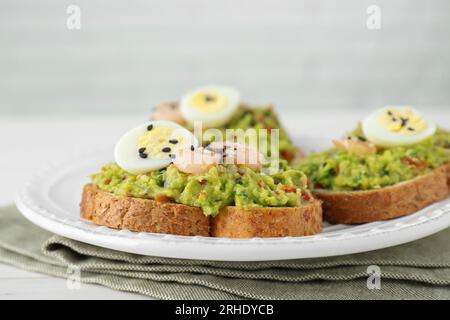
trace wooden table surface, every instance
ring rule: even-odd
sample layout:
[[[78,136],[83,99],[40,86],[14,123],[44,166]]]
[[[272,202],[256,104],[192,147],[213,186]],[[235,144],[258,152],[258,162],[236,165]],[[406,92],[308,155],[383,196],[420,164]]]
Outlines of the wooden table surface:
[[[0,160],[0,168],[2,168],[2,181],[0,185],[0,205],[7,205],[13,201],[15,192],[25,182],[32,172],[48,161],[64,157],[66,153],[76,148],[89,148],[105,145],[112,145],[123,132],[145,120],[147,114],[121,115],[112,116],[40,117],[13,117],[0,119],[0,149],[2,153]],[[142,299],[147,297],[139,295],[116,291],[96,285],[82,284],[80,290],[69,290],[66,285],[66,280],[21,270],[14,267],[0,264],[0,299]],[[299,135],[307,145],[307,139],[319,135],[329,138],[340,134],[353,127],[355,122],[362,116],[361,112],[355,112],[344,114],[338,112],[330,113],[297,113],[281,114],[282,121],[293,135]],[[444,108],[429,113],[429,116],[443,126],[448,126],[450,118],[450,108]]]

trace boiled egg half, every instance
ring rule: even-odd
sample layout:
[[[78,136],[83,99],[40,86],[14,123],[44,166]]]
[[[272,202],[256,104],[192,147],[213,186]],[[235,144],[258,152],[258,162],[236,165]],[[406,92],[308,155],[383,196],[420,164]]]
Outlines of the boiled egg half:
[[[160,169],[168,166],[172,161],[176,152],[180,149],[184,149],[190,146],[197,147],[199,143],[192,133],[183,127],[174,122],[168,121],[150,121],[132,129],[123,135],[117,143],[115,147],[114,154],[116,163],[123,169],[128,172],[134,174],[140,174]]]
[[[363,120],[362,125],[363,132],[367,139],[372,142],[377,146],[386,147],[398,146],[415,144],[433,135],[436,130],[436,125],[426,119],[416,110],[407,106],[389,106],[378,110],[371,114]]]
[[[202,122],[202,125],[207,128],[217,127],[223,125],[228,122],[240,104],[240,94],[236,89],[225,86],[205,86],[191,91],[185,94],[180,101],[180,111],[183,117],[188,123],[192,125],[197,121]]]

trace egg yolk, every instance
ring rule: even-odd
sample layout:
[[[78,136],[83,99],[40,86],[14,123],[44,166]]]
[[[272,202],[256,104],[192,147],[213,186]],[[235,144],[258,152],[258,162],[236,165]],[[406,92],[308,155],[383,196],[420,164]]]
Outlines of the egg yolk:
[[[396,109],[392,108],[386,110],[380,117],[379,122],[383,127],[394,133],[406,135],[410,135],[418,133],[424,131],[427,127],[427,125],[423,118],[417,113],[410,109]]]
[[[190,103],[192,107],[202,112],[210,113],[214,113],[222,110],[226,108],[228,101],[227,97],[218,93],[214,92],[199,92],[195,94],[191,99]]]
[[[137,151],[143,159],[149,157],[153,159],[167,159],[171,157],[175,151],[181,148],[186,147],[188,142],[186,138],[181,135],[177,135],[174,128],[166,127],[156,127],[146,131],[145,133],[138,138],[138,149]]]

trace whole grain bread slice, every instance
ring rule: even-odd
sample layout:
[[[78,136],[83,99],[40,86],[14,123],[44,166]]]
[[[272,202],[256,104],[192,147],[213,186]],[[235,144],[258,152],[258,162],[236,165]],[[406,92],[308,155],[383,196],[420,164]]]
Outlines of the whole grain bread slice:
[[[218,215],[211,220],[211,235],[215,237],[243,238],[260,237],[271,237],[302,236],[313,235],[321,232],[322,228],[322,210],[320,201],[315,200],[310,203],[299,207],[282,207],[254,208],[244,209],[236,207],[226,207],[222,209]]]
[[[205,216],[200,208],[170,202],[162,203],[154,200],[120,196],[105,192],[90,184],[84,186],[81,204],[81,217],[91,221],[96,224],[118,229],[127,229],[132,231],[173,234],[239,238],[264,237],[300,236],[316,234],[320,232],[322,227],[322,209],[319,201],[315,200],[305,206],[299,207],[273,208],[257,208],[245,209],[234,207],[224,207],[217,217],[211,218]]]
[[[335,192],[320,190],[314,192],[315,197],[323,201],[323,209],[324,219],[329,222],[335,224],[357,224],[390,219],[411,214],[433,203],[446,198],[450,195],[450,163],[426,174],[417,177],[411,180],[387,187],[379,189],[363,191]]]
[[[91,221],[96,224],[105,226],[116,229],[127,229],[131,231],[172,234],[193,236],[197,235],[202,236],[209,236],[209,232],[210,226],[209,217],[205,216],[200,208],[167,202],[163,203],[152,200],[121,196],[117,196],[103,191],[91,184],[88,184],[84,186],[80,208],[81,217]]]

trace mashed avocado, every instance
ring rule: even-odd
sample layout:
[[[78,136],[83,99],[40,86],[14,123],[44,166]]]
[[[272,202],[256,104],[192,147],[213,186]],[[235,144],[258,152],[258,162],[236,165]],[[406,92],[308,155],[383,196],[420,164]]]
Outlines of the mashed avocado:
[[[275,175],[264,175],[247,168],[241,169],[233,165],[219,165],[211,168],[207,173],[200,175],[189,175],[181,172],[172,164],[168,168],[144,174],[136,175],[128,173],[115,164],[109,164],[103,167],[99,173],[92,175],[92,182],[102,190],[118,195],[150,199],[163,199],[179,203],[202,208],[205,214],[215,216],[221,208],[230,205],[245,208],[298,206],[312,198],[307,188],[307,177],[300,171],[289,168],[284,161],[280,170]]]
[[[384,187],[408,180],[442,166],[450,161],[450,132],[439,128],[433,136],[415,145],[379,149],[376,154],[365,156],[351,155],[344,151],[333,149],[324,152],[313,154],[306,159],[299,167],[309,178],[313,187],[337,191],[366,190]],[[359,127],[351,134],[355,136],[363,136],[362,131]]]
[[[245,130],[250,128],[259,129],[279,129],[279,148],[281,156],[285,159],[289,161],[293,159],[295,155],[295,148],[286,131],[282,127],[276,115],[271,107],[250,107],[243,105],[241,105],[226,126],[220,129],[224,130],[227,129],[241,129]],[[268,143],[270,146],[270,139]]]

